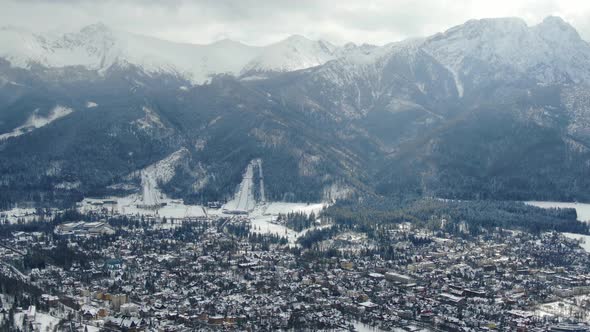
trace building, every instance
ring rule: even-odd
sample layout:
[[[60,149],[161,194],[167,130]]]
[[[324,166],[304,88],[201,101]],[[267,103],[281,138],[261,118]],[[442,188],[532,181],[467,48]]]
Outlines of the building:
[[[67,223],[56,226],[54,232],[56,235],[67,236],[92,236],[107,235],[111,235],[115,234],[115,229],[111,227],[108,223],[104,221],[94,222],[88,222],[81,221],[77,222]]]
[[[414,279],[409,276],[400,274],[393,272],[386,272],[385,274],[385,278],[390,281],[398,282],[404,284],[409,284],[415,282],[412,280]]]

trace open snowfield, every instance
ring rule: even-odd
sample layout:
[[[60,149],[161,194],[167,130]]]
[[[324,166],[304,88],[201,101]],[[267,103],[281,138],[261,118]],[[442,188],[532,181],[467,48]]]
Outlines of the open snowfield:
[[[286,227],[287,226],[276,224],[271,221],[276,220],[276,216],[255,216],[251,218],[251,226],[252,224],[251,232],[261,234],[272,234],[277,235],[282,237],[286,237],[290,244],[295,244],[298,238],[304,235],[311,230],[324,228],[331,227],[331,225],[327,225],[309,228],[304,230],[300,232],[295,231]]]
[[[233,216],[233,214],[224,213],[222,209],[208,209],[199,205],[186,205],[180,200],[165,199],[166,205],[158,209],[144,209],[139,207],[143,202],[141,195],[136,194],[124,197],[92,198],[84,199],[79,208],[82,213],[104,209],[112,210],[114,213],[129,216],[155,216],[180,219],[191,217],[213,216],[220,217],[224,217]],[[260,203],[254,203],[251,211],[243,216],[249,218],[252,226],[251,232],[262,234],[273,234],[287,237],[289,243],[294,244],[296,240],[311,229],[307,229],[299,232],[290,229],[285,226],[274,223],[279,214],[287,214],[292,212],[309,214],[313,213],[319,215],[323,208],[327,207],[328,203],[315,203],[311,204],[303,203],[276,202]],[[113,204],[96,205],[105,201],[112,201],[117,203]],[[176,226],[167,222],[166,227],[174,227]],[[320,227],[330,227],[325,225]]]
[[[586,322],[590,322],[590,314],[580,305],[584,302],[589,300],[589,297],[586,295],[582,295],[566,299],[566,300],[547,303],[539,305],[535,311],[535,315],[540,317],[549,316],[556,317],[554,316],[565,318],[575,316]]]
[[[140,207],[144,202],[141,195],[134,194],[129,196],[121,197],[93,198],[85,198],[79,208],[80,212],[86,212],[99,210],[105,208],[113,211],[118,214],[132,216],[138,216],[142,215],[149,216],[157,216],[171,218],[176,218],[195,217],[206,216],[202,206],[194,205],[186,205],[180,200],[175,200],[167,198],[163,198],[160,202],[167,204],[158,209],[145,209]],[[95,205],[105,201],[113,201],[117,204]]]
[[[14,209],[4,211],[0,211],[0,221],[6,221],[11,224],[14,224],[21,220],[25,222],[29,222],[33,221],[37,217],[35,213],[36,213],[36,209],[32,208],[12,208]]]
[[[55,327],[59,324],[60,319],[49,315],[47,314],[37,312],[35,321],[34,325],[36,328],[37,326],[39,331],[53,331]]]
[[[273,234],[287,237],[289,243],[294,244],[297,239],[315,227],[298,232],[288,228],[286,226],[277,224],[273,222],[279,214],[285,214],[293,212],[309,214],[313,213],[317,215],[320,213],[323,208],[327,206],[327,203],[316,203],[312,204],[300,203],[272,202],[271,203],[261,204],[257,206],[249,215],[251,219],[252,227],[251,231],[255,233],[264,234]],[[324,226],[319,226],[319,228],[330,227],[330,225],[326,225]]]
[[[576,209],[577,214],[577,218],[579,221],[590,222],[590,204],[582,203],[562,202],[540,201],[529,201],[524,203],[526,204],[543,208],[572,208]]]
[[[23,318],[25,315],[25,313],[23,312],[18,312],[14,314],[14,327],[18,330],[23,330]]]
[[[565,233],[564,231],[563,235],[571,239],[578,240],[580,241],[580,245],[586,252],[590,253],[590,237],[589,235],[585,235],[572,233]]]
[[[37,312],[35,318],[33,325],[37,331],[53,331],[55,327],[59,324],[60,319],[46,314]],[[15,329],[23,330],[23,320],[26,312],[18,312],[20,313],[15,313],[14,318]]]
[[[159,163],[144,169],[141,173],[143,190],[141,194],[135,194],[124,197],[92,198],[84,199],[78,208],[82,212],[97,211],[105,209],[116,214],[131,216],[155,216],[180,219],[191,217],[213,216],[220,217],[234,216],[237,212],[250,219],[252,224],[252,232],[263,234],[274,234],[287,237],[292,244],[310,229],[300,232],[296,232],[284,226],[273,222],[279,214],[300,213],[319,215],[323,209],[329,205],[328,203],[301,203],[279,202],[266,202],[264,195],[264,186],[262,170],[262,161],[258,159],[252,160],[247,166],[243,174],[243,178],[236,191],[232,200],[228,201],[221,209],[208,209],[199,205],[186,205],[180,200],[171,199],[162,194],[157,187],[157,182],[171,178],[177,158],[183,152],[179,151]],[[261,201],[257,201],[254,192],[254,171],[258,170]],[[157,205],[165,202],[163,206],[156,208],[145,208],[146,205]],[[165,227],[174,227],[173,223]]]
[[[78,209],[83,213],[102,209],[106,209],[118,214],[132,216],[157,216],[171,218],[200,217],[206,215],[205,210],[209,215],[220,216],[231,216],[232,214],[225,213],[221,210],[208,209],[199,205],[186,205],[180,200],[176,200],[168,198],[164,198],[161,202],[166,203],[166,205],[158,209],[146,209],[137,207],[144,203],[140,194],[134,194],[123,197],[87,198],[83,200]],[[326,203],[301,203],[279,202],[259,203],[253,202],[252,210],[246,215],[254,219],[261,220],[270,220],[270,216],[275,218],[280,214],[286,214],[292,212],[310,214],[312,212],[317,215],[321,212],[323,208],[329,205]],[[115,204],[101,204],[106,201],[107,202],[111,201]],[[7,213],[7,211],[1,213]]]
[[[317,215],[321,212],[323,208],[329,205],[325,203],[312,203],[308,204],[304,203],[273,202],[272,202],[265,205],[261,206],[254,211],[254,213],[258,213],[274,215],[292,213],[304,213],[308,215],[312,213],[312,212]]]
[[[144,203],[140,194],[135,194],[124,197],[90,198],[84,199],[78,210],[84,213],[104,209],[111,211],[117,214],[131,216],[155,216],[180,219],[191,217],[200,217],[208,215],[217,217],[232,216],[232,214],[228,214],[219,209],[208,209],[199,205],[186,205],[180,200],[164,199],[166,205],[158,209],[146,209],[137,207]],[[254,204],[252,210],[245,216],[251,219],[253,232],[267,234],[276,234],[282,236],[287,236],[290,242],[293,242],[307,231],[295,232],[282,225],[271,222],[276,219],[279,214],[287,214],[293,212],[309,214],[313,213],[317,215],[321,212],[323,208],[329,205],[326,203],[314,203],[312,204],[302,203],[274,202]],[[96,205],[105,201],[112,201],[117,203],[111,204]]]

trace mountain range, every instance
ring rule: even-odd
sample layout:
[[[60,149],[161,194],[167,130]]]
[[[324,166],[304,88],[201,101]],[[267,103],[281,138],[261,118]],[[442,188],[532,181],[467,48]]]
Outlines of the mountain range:
[[[179,44],[115,30],[101,24],[90,25],[75,33],[43,35],[12,27],[0,28],[0,208],[24,201],[68,204],[89,195],[123,194],[140,190],[141,177],[136,174],[166,162],[166,176],[157,179],[157,184],[165,194],[191,202],[228,199],[236,189],[251,160],[261,160],[267,200],[308,201],[343,198],[354,193],[385,195],[415,195],[462,199],[534,200],[590,200],[590,89],[590,46],[572,26],[558,17],[549,17],[533,27],[518,18],[474,19],[436,35],[378,46],[348,44],[341,46],[294,36],[267,46],[255,47],[228,40],[206,45]]]

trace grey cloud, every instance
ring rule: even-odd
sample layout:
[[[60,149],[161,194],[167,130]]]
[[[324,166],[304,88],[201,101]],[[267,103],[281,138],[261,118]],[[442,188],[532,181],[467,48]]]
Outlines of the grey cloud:
[[[486,1],[468,0],[300,0],[296,1],[280,0],[123,0],[104,0],[100,1],[82,0],[0,0],[0,25],[23,26],[35,31],[77,30],[83,26],[100,21],[114,28],[181,42],[206,43],[225,38],[229,38],[251,44],[264,44],[276,41],[292,34],[301,34],[314,39],[324,39],[339,43],[350,41],[382,44],[410,37],[430,35],[472,18],[507,16],[520,16],[532,25],[548,15],[559,15],[574,25],[587,40],[590,35],[590,5],[581,0],[507,0]]]

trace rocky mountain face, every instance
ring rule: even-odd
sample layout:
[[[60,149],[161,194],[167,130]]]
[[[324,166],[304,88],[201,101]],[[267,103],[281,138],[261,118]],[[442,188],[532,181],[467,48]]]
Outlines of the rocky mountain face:
[[[14,28],[0,29],[0,199],[5,206],[15,201],[70,202],[86,195],[118,194],[139,189],[137,171],[164,160],[180,160],[167,166],[167,181],[158,184],[167,194],[195,202],[227,198],[235,189],[245,168],[253,159],[262,159],[268,200],[320,200],[339,193],[364,192],[385,195],[422,195],[469,199],[527,199],[590,200],[590,149],[590,47],[567,22],[551,16],[533,27],[516,18],[473,20],[430,37],[377,46],[348,44],[341,47],[296,36],[266,47],[253,47],[227,40],[208,45],[177,44],[113,30],[99,24],[62,36],[41,36]],[[170,158],[180,151],[183,158]]]

